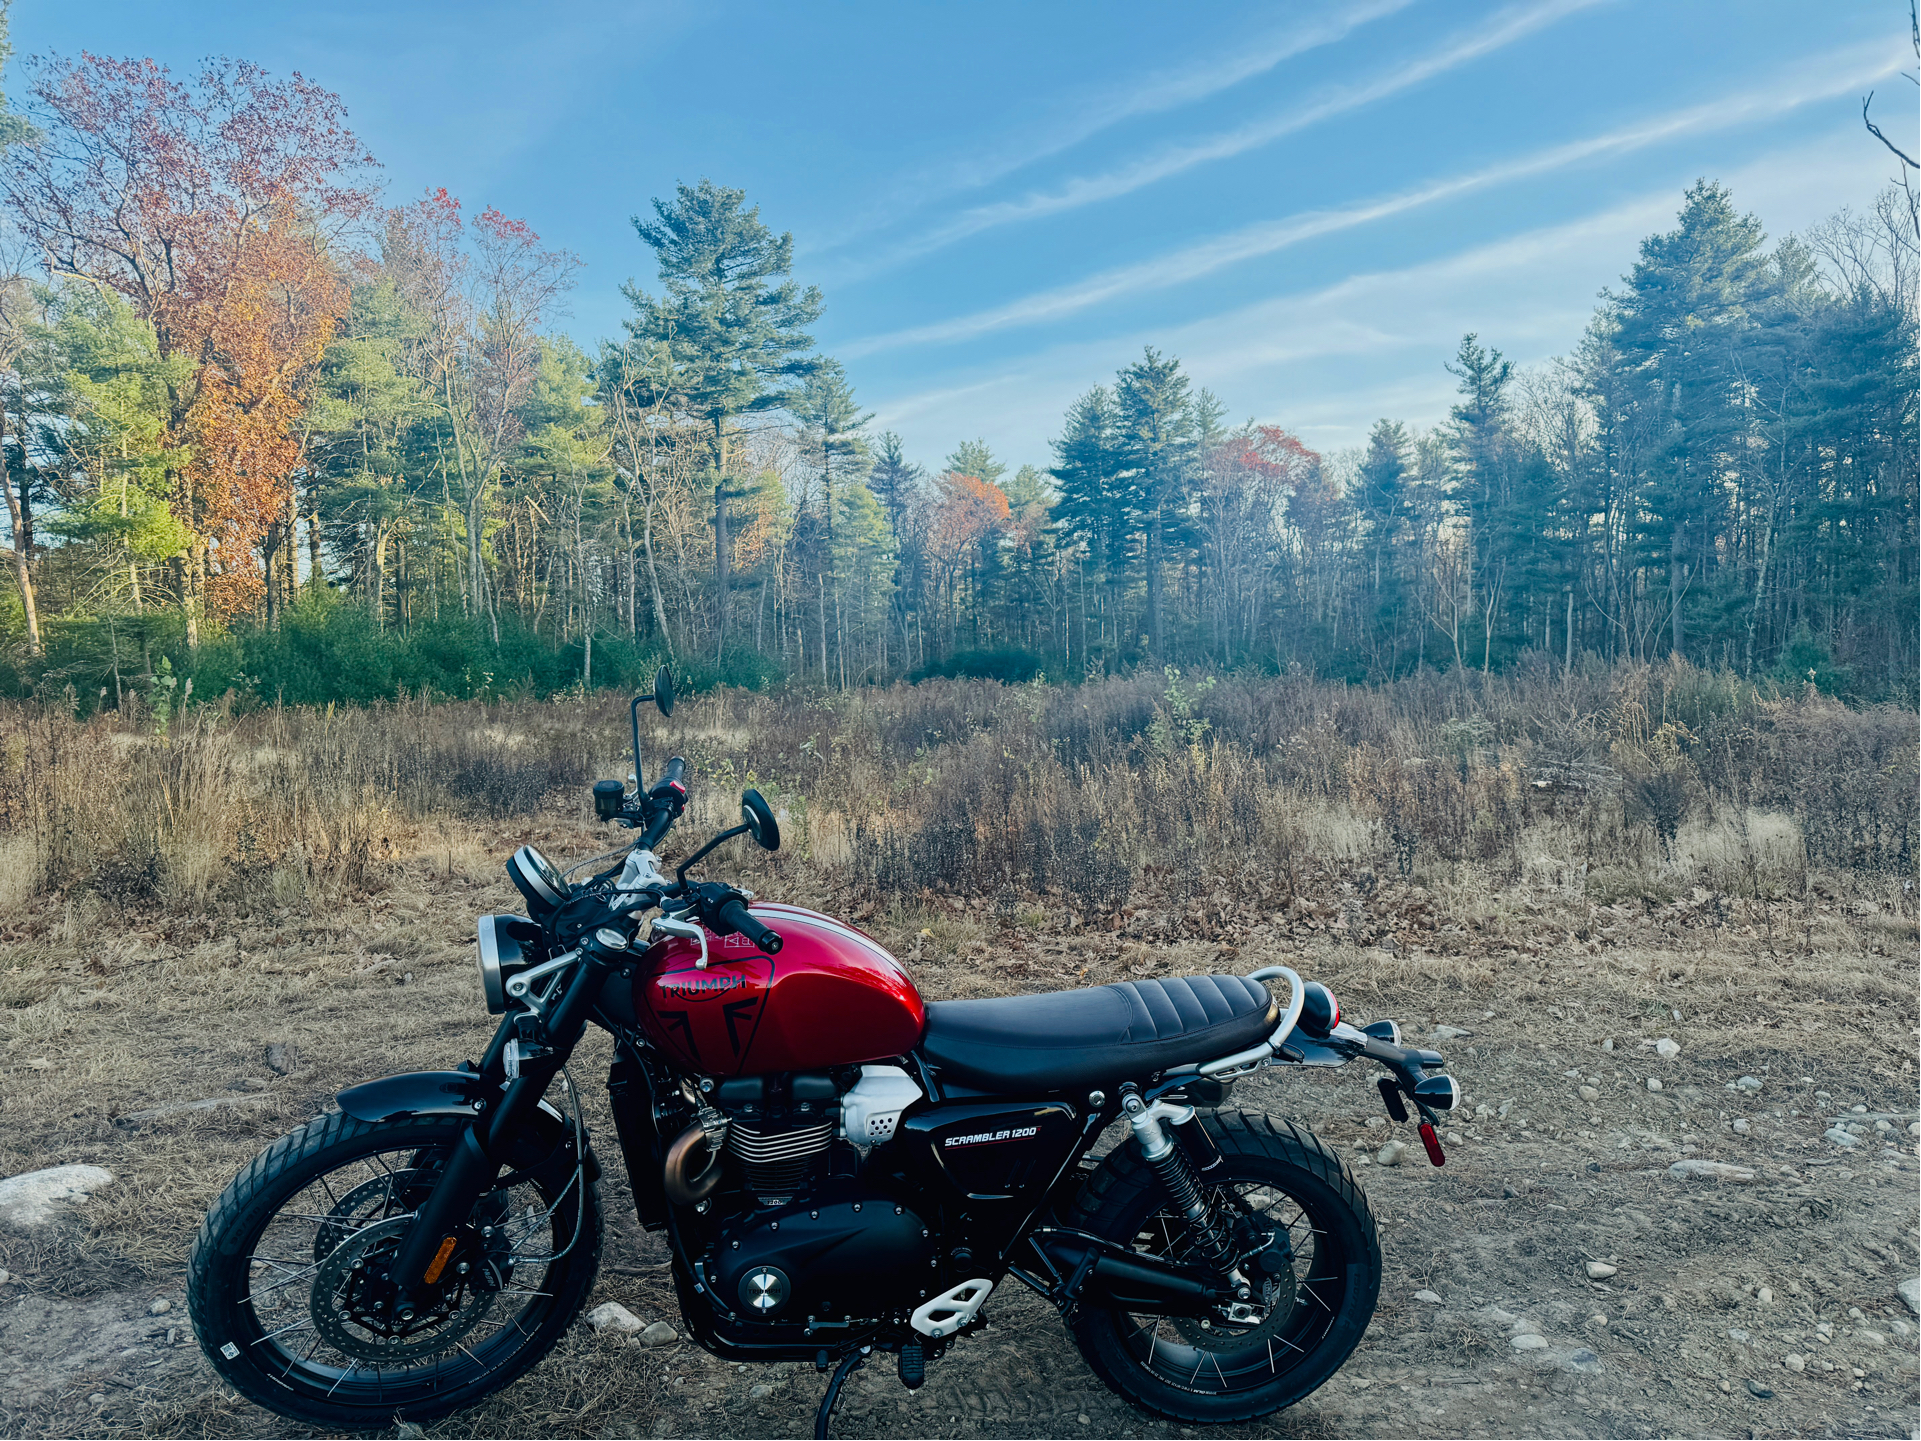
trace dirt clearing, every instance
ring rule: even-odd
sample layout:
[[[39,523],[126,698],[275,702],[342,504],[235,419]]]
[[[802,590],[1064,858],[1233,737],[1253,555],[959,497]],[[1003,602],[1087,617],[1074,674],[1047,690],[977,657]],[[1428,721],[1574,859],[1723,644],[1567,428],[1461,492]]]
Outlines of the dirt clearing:
[[[1109,931],[1088,932],[1064,912],[945,903],[873,914],[864,922],[905,958],[931,999],[1286,962],[1333,986],[1351,1017],[1397,1016],[1414,1040],[1444,1049],[1469,1094],[1440,1171],[1426,1165],[1410,1132],[1386,1123],[1367,1070],[1271,1073],[1238,1086],[1232,1104],[1301,1118],[1351,1160],[1380,1221],[1387,1272],[1379,1312],[1354,1359],[1324,1390],[1248,1435],[1913,1435],[1916,1415],[1915,1319],[1896,1289],[1917,1272],[1913,922],[1860,902],[1798,917],[1686,899],[1598,906],[1498,927],[1415,886],[1341,880],[1327,873],[1323,906],[1169,919],[1145,886]],[[247,919],[109,912],[86,896],[23,914],[1,957],[2,1173],[73,1162],[107,1166],[117,1178],[55,1227],[0,1232],[0,1402],[8,1435],[288,1435],[280,1419],[234,1401],[203,1362],[182,1316],[185,1253],[205,1206],[246,1159],[358,1079],[475,1056],[489,1030],[470,959],[471,917],[512,904],[493,857],[529,837],[564,855],[593,848],[588,835],[564,824],[509,833],[496,826],[404,862],[385,893],[336,907],[282,908]],[[658,1349],[596,1336],[583,1325],[559,1353],[491,1404],[428,1428],[428,1435],[806,1435],[824,1382],[810,1367],[737,1368],[683,1343]],[[1094,1382],[1048,1307],[1010,1282],[987,1308],[993,1324],[932,1367],[922,1392],[903,1391],[884,1362],[855,1374],[835,1426],[840,1436],[1196,1435],[1136,1413]],[[660,1242],[639,1231],[596,1085],[608,1057],[599,1037],[575,1065],[608,1166],[609,1252],[594,1302],[616,1299],[646,1321],[675,1320]],[[1411,1144],[1398,1166],[1373,1159],[1394,1135]]]

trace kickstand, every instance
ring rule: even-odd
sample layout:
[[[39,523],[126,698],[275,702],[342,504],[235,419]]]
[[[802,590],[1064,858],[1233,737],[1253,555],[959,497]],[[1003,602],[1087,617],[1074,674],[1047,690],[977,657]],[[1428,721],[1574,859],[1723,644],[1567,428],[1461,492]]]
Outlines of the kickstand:
[[[816,1415],[814,1435],[817,1441],[827,1441],[832,1413],[837,1403],[845,1380],[865,1360],[865,1348],[850,1351],[835,1370]]]

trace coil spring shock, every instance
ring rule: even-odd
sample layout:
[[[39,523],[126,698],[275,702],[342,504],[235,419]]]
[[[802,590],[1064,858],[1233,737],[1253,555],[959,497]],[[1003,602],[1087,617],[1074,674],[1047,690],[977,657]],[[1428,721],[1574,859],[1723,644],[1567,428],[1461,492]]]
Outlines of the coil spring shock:
[[[1152,1168],[1173,1205],[1191,1225],[1201,1255],[1212,1266],[1226,1271],[1236,1259],[1231,1239],[1218,1224],[1206,1200],[1193,1163],[1160,1122],[1164,1115],[1175,1125],[1190,1123],[1195,1116],[1191,1107],[1175,1107],[1161,1101],[1150,1108],[1130,1084],[1122,1090],[1122,1105],[1144,1160]]]

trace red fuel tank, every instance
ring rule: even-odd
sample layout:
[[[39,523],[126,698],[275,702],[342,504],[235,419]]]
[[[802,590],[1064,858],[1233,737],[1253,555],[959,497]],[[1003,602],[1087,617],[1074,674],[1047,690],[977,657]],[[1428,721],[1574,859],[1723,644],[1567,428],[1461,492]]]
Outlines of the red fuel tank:
[[[924,1028],[924,1004],[901,964],[877,942],[846,923],[803,908],[756,902],[750,912],[781,936],[784,944],[777,957],[767,957],[740,935],[707,936],[709,967],[698,969],[699,946],[689,938],[661,938],[646,951],[635,987],[635,1009],[650,1039],[693,1072],[722,1076],[820,1069],[899,1056],[918,1043]]]

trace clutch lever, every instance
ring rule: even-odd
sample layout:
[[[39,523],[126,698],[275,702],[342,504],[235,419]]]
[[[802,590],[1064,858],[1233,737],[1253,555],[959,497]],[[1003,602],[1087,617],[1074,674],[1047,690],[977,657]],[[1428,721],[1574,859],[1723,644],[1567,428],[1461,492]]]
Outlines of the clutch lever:
[[[657,916],[653,921],[651,934],[672,936],[697,941],[700,953],[695,965],[697,969],[704,970],[710,965],[706,929],[696,922],[669,916]]]

